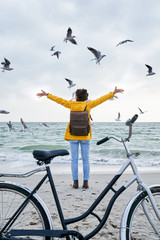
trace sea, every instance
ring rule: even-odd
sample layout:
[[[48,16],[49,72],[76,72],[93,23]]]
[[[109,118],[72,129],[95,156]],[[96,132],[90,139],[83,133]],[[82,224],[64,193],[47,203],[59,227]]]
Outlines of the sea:
[[[10,131],[6,122],[0,122],[0,164],[9,163],[5,166],[9,166],[16,163],[16,166],[23,166],[23,163],[35,162],[32,153],[35,149],[47,150],[66,149],[70,152],[69,143],[68,141],[64,140],[64,136],[67,125],[67,122],[47,122],[46,126],[39,122],[26,122],[27,129],[23,130],[21,122],[13,122],[13,130]],[[119,138],[127,137],[129,128],[125,124],[124,122],[92,122],[92,137],[90,149],[90,163],[96,165],[122,165],[126,160],[126,153],[123,144],[112,139],[100,145],[97,145],[97,141],[107,136],[115,136]],[[139,153],[139,156],[135,158],[136,165],[144,167],[160,167],[160,122],[135,122],[133,125],[132,136],[128,144],[131,153]],[[70,164],[71,155],[60,157],[56,157],[53,162],[59,163]],[[79,162],[81,162],[81,154],[79,154]]]

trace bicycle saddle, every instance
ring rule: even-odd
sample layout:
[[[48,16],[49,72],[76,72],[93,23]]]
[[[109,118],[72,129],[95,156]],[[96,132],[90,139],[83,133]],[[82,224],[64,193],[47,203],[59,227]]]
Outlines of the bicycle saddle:
[[[47,164],[51,162],[52,159],[58,156],[70,155],[68,154],[70,153],[66,150],[64,149],[61,149],[57,150],[49,150],[51,151],[43,150],[33,150],[33,153],[32,153],[34,157],[34,158],[38,160],[37,164],[42,165],[43,163]]]

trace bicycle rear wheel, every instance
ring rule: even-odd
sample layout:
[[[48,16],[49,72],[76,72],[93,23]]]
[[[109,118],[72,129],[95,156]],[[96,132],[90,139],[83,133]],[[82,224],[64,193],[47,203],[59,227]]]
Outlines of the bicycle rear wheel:
[[[41,201],[37,196],[38,195],[33,195],[27,204],[18,217],[11,225],[9,228],[4,229],[3,233],[2,230],[5,225],[24,201],[30,193],[30,190],[17,184],[15,184],[8,182],[0,182],[0,235],[0,239],[4,239],[8,232],[14,229],[33,229],[31,230],[37,229],[39,230],[46,229],[48,230],[52,228],[48,213],[47,212]],[[52,238],[48,237],[31,236],[32,239],[33,238],[39,240],[49,240]],[[30,236],[23,236],[23,239],[29,239],[30,237]]]
[[[135,200],[132,205],[128,214],[125,230],[126,232],[126,240],[149,240],[153,239],[156,240],[160,240],[160,222],[155,214],[149,198],[146,192],[142,192]],[[151,190],[160,213],[160,187],[153,187]],[[143,205],[144,203],[146,208],[147,207],[148,212],[153,224],[157,227],[156,228],[155,231],[148,219],[143,209]]]

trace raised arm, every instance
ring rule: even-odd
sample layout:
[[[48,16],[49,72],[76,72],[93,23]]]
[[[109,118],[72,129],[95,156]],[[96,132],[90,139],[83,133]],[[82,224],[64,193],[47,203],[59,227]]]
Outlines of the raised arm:
[[[38,95],[36,96],[40,97],[45,96],[49,99],[67,108],[70,108],[71,104],[71,101],[66,100],[62,98],[56,96],[45,92],[46,91],[41,90],[41,92],[36,94]]]
[[[123,93],[124,90],[122,89],[118,89],[116,86],[114,90],[114,91],[107,94],[97,99],[93,100],[89,102],[88,101],[88,106],[89,104],[90,108],[93,108],[102,103],[112,98],[113,98],[116,93]]]

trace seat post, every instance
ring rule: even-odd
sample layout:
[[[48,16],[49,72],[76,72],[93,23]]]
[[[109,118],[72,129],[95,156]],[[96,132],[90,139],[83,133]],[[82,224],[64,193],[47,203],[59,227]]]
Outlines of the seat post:
[[[51,173],[50,168],[49,166],[46,166],[46,170],[48,175],[49,180],[52,191],[55,201],[56,205],[59,215],[61,222],[62,225],[64,230],[67,230],[66,223],[65,225],[64,217],[60,203],[56,189],[53,178]]]

